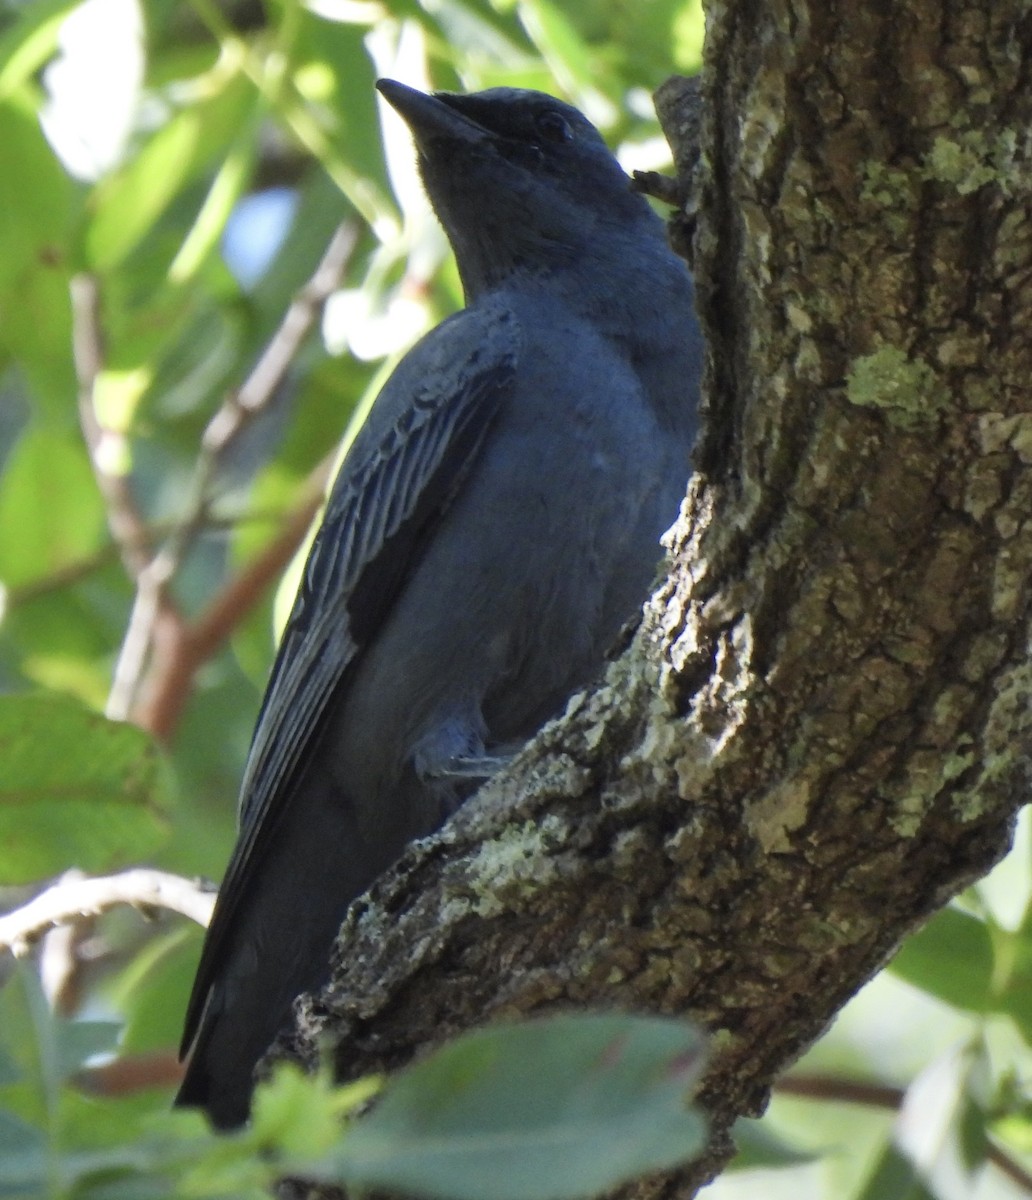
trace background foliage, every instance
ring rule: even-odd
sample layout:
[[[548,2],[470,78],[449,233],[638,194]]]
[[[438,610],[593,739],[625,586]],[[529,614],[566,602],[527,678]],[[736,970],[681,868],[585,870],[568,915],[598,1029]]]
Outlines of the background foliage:
[[[462,299],[455,271],[418,187],[407,134],[377,107],[372,82],[382,74],[437,88],[539,87],[568,97],[599,124],[627,167],[660,167],[667,161],[648,95],[671,72],[698,68],[703,23],[697,0],[337,0],[229,5],[127,0],[8,0],[0,6],[0,710],[0,901],[10,910],[70,867],[97,874],[144,862],[180,874],[219,877],[232,843],[236,787],[291,579],[268,586],[296,548],[330,460],[398,354]],[[763,1124],[744,1130],[740,1169],[712,1186],[715,1199],[756,1194],[891,1200],[896,1197],[1012,1197],[1032,1194],[1020,1162],[1032,1158],[1029,1076],[1032,1068],[1032,922],[1029,836],[1021,829],[1016,849],[995,874],[915,937],[788,1080]],[[264,1139],[292,1148],[277,1114],[233,1146],[214,1146],[195,1115],[168,1116],[179,1028],[201,932],[179,915],[120,908],[46,940],[29,969],[5,961],[0,1003],[0,1196],[249,1195],[263,1183],[252,1158]],[[260,355],[285,343],[281,322],[343,221],[337,279],[292,312],[315,323],[277,374]],[[345,1108],[285,1080],[263,1112]]]

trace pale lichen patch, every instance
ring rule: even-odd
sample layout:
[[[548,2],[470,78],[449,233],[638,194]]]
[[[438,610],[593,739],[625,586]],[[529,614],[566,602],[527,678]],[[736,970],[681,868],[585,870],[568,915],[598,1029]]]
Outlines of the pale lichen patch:
[[[856,406],[881,410],[894,425],[914,432],[938,417],[944,406],[944,398],[938,391],[934,372],[924,361],[910,358],[902,349],[892,345],[883,345],[872,353],[855,359],[847,379],[846,394],[849,401]]]
[[[766,853],[788,852],[793,848],[789,834],[800,828],[808,817],[812,797],[811,782],[804,776],[795,776],[780,782],[747,807],[745,814],[746,826]]]
[[[498,836],[482,844],[469,860],[462,884],[473,892],[467,902],[471,911],[482,917],[492,917],[515,908],[542,887],[553,881],[558,871],[555,855],[567,839],[568,830],[564,822],[556,816],[546,815],[539,824],[532,821],[506,827]]]

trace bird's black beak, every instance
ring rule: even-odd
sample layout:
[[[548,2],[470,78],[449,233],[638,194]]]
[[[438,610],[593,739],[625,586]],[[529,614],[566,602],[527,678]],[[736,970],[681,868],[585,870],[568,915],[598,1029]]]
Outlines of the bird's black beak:
[[[442,140],[477,142],[485,140],[489,135],[484,128],[464,115],[448,102],[452,98],[442,94],[429,94],[390,79],[379,79],[376,84],[377,90],[399,114],[409,127],[418,146],[433,141]]]

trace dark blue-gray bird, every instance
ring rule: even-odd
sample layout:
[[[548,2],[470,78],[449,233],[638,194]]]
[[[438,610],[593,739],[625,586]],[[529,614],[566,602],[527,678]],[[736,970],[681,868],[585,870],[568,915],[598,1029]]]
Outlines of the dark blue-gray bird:
[[[591,122],[573,107],[543,93],[501,88],[470,95],[426,94],[385,79],[377,88],[412,129],[423,183],[456,255],[467,307],[431,331],[405,356],[384,387],[338,473],[272,671],[242,784],[239,837],[220,892],[187,1012],[183,1044],[191,1054],[177,1103],[202,1106],[220,1128],[241,1124],[248,1116],[254,1065],[289,1018],[294,997],[325,982],[331,946],[349,903],[398,857],[408,842],[431,833],[471,791],[599,671],[621,628],[645,600],[661,556],[660,537],[675,517],[688,480],[703,356],[689,272],[668,248],[662,223],[630,183]]]

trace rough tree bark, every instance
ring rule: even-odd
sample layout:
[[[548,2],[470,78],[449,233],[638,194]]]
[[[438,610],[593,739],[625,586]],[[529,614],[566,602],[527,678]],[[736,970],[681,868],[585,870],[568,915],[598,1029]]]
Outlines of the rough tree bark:
[[[713,1061],[701,1095],[714,1130],[705,1157],[682,1173],[637,1184],[628,1197],[689,1196],[727,1162],[733,1119],[762,1111],[772,1079],[804,1050],[909,932],[1001,857],[1029,786],[1032,579],[1032,165],[1032,11],[1023,0],[710,0],[704,77],[700,206],[694,258],[709,346],[709,427],[671,548],[671,568],[634,639],[595,690],[582,696],[434,839],[417,847],[351,913],[338,942],[332,986],[306,1004],[286,1052],[311,1062],[318,1039],[330,1035],[342,1077],[400,1065],[419,1051],[496,1016],[587,1004],[690,1015],[714,1033]]]

